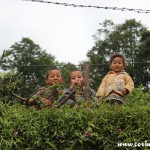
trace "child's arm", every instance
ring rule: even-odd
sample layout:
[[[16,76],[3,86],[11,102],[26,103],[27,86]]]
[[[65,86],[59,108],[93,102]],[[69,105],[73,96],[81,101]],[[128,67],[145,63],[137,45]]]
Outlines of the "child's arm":
[[[80,85],[80,84],[76,82],[72,82],[72,83],[69,88],[71,89],[69,90],[72,90],[77,87],[82,85]]]
[[[122,90],[123,95],[124,94],[125,95],[129,94],[129,90],[125,88]]]
[[[105,95],[106,86],[107,82],[107,77],[106,75],[103,79],[101,84],[100,85],[96,94],[96,96],[100,98],[100,99],[104,99]]]
[[[126,76],[126,83],[124,84],[126,84],[122,91],[122,93],[124,93],[126,95],[132,92],[132,91],[134,87],[134,83],[131,77],[129,76],[130,75]]]
[[[58,100],[59,104],[56,106],[57,108],[64,104],[69,100],[70,100],[74,101],[75,97],[75,95],[74,90],[73,90],[69,88],[67,89],[65,89],[64,93]]]
[[[43,103],[45,105],[43,106],[48,106],[52,105],[52,102],[47,98],[43,97],[44,91],[45,93],[45,88],[40,88],[35,94],[31,96],[32,97],[28,99],[27,102],[28,105],[36,105],[33,103],[36,103],[36,101],[39,101]]]

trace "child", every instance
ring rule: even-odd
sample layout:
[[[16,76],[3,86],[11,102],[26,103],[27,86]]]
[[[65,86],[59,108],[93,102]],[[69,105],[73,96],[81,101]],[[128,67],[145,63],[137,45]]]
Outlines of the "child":
[[[71,106],[74,106],[75,103],[80,103],[84,101],[85,101],[85,89],[86,91],[84,84],[84,78],[82,72],[78,70],[74,71],[72,71],[69,76],[69,80],[70,86],[68,89],[64,90],[64,95],[62,95],[58,101],[59,101],[59,105],[57,106],[60,106],[65,103]],[[96,94],[96,92],[92,89],[90,89],[90,98],[92,99]]]
[[[127,94],[131,93],[134,87],[134,84],[132,78],[123,70],[125,67],[125,60],[123,56],[119,54],[115,54],[110,58],[109,65],[112,71],[109,71],[105,77],[104,77],[96,94],[97,98],[98,96],[101,102],[105,97],[105,101],[111,101],[111,102],[115,101],[121,104],[126,102],[125,98]]]
[[[41,104],[41,103],[45,106],[52,106],[52,105],[54,102],[54,100],[57,100],[59,96],[60,95],[62,94],[61,90],[58,90],[58,88],[61,84],[63,81],[63,79],[61,75],[61,71],[59,69],[55,68],[51,69],[50,68],[47,72],[45,79],[46,86],[41,88],[36,92],[31,97],[26,100],[26,104],[30,106],[37,107],[36,105]]]

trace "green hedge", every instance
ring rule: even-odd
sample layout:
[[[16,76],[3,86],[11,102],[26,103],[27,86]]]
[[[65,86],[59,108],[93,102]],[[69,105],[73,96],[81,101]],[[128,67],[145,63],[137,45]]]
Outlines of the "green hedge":
[[[123,106],[103,104],[97,108],[89,107],[89,104],[84,104],[79,107],[70,108],[66,106],[62,106],[60,109],[54,108],[46,108],[39,110],[34,110],[26,108],[26,106],[18,104],[11,105],[0,103],[0,148],[4,150],[24,149],[41,150],[84,150],[115,149],[119,149],[118,143],[142,143],[146,141],[150,143],[149,136],[150,138],[150,92],[144,93],[140,89],[135,89],[133,93],[128,97],[129,101],[127,105]]]

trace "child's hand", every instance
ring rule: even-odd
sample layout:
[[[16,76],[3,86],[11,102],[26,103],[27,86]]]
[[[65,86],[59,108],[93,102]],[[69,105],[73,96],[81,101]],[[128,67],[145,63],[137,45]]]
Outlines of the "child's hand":
[[[70,86],[71,89],[73,89],[78,86],[79,86],[79,83],[75,82],[73,82]]]
[[[126,95],[127,94],[130,92],[125,88],[122,90],[122,93]]]
[[[47,99],[43,100],[44,107],[45,106],[51,106],[52,104],[52,102],[48,99]]]
[[[34,100],[30,98],[30,99],[27,100],[27,103],[30,104],[34,101]]]
[[[105,98],[104,96],[99,96],[98,98],[100,102],[103,102]]]

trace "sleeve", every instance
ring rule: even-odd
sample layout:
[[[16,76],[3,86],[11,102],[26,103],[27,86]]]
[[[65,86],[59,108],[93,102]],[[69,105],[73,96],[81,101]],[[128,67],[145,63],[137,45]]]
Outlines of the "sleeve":
[[[126,88],[129,92],[130,94],[134,88],[134,83],[132,79],[128,74],[126,77],[126,84],[124,88]]]
[[[96,96],[96,94],[95,90],[91,89],[90,90],[90,96],[92,97]]]
[[[104,97],[105,95],[106,88],[107,82],[107,76],[105,76],[102,81],[100,85],[96,94],[97,97]]]
[[[42,101],[46,99],[42,96],[44,94],[45,88],[41,88],[31,96],[27,101],[28,105],[29,104],[35,101],[35,100],[39,100]]]
[[[60,103],[64,104],[65,103],[70,99],[73,99],[74,101],[74,95],[71,90],[70,88],[67,89],[66,90],[65,88],[64,93],[58,100],[59,105]]]
[[[90,90],[90,94],[91,100],[97,103],[98,103],[98,96],[97,98],[95,90],[91,89]]]

